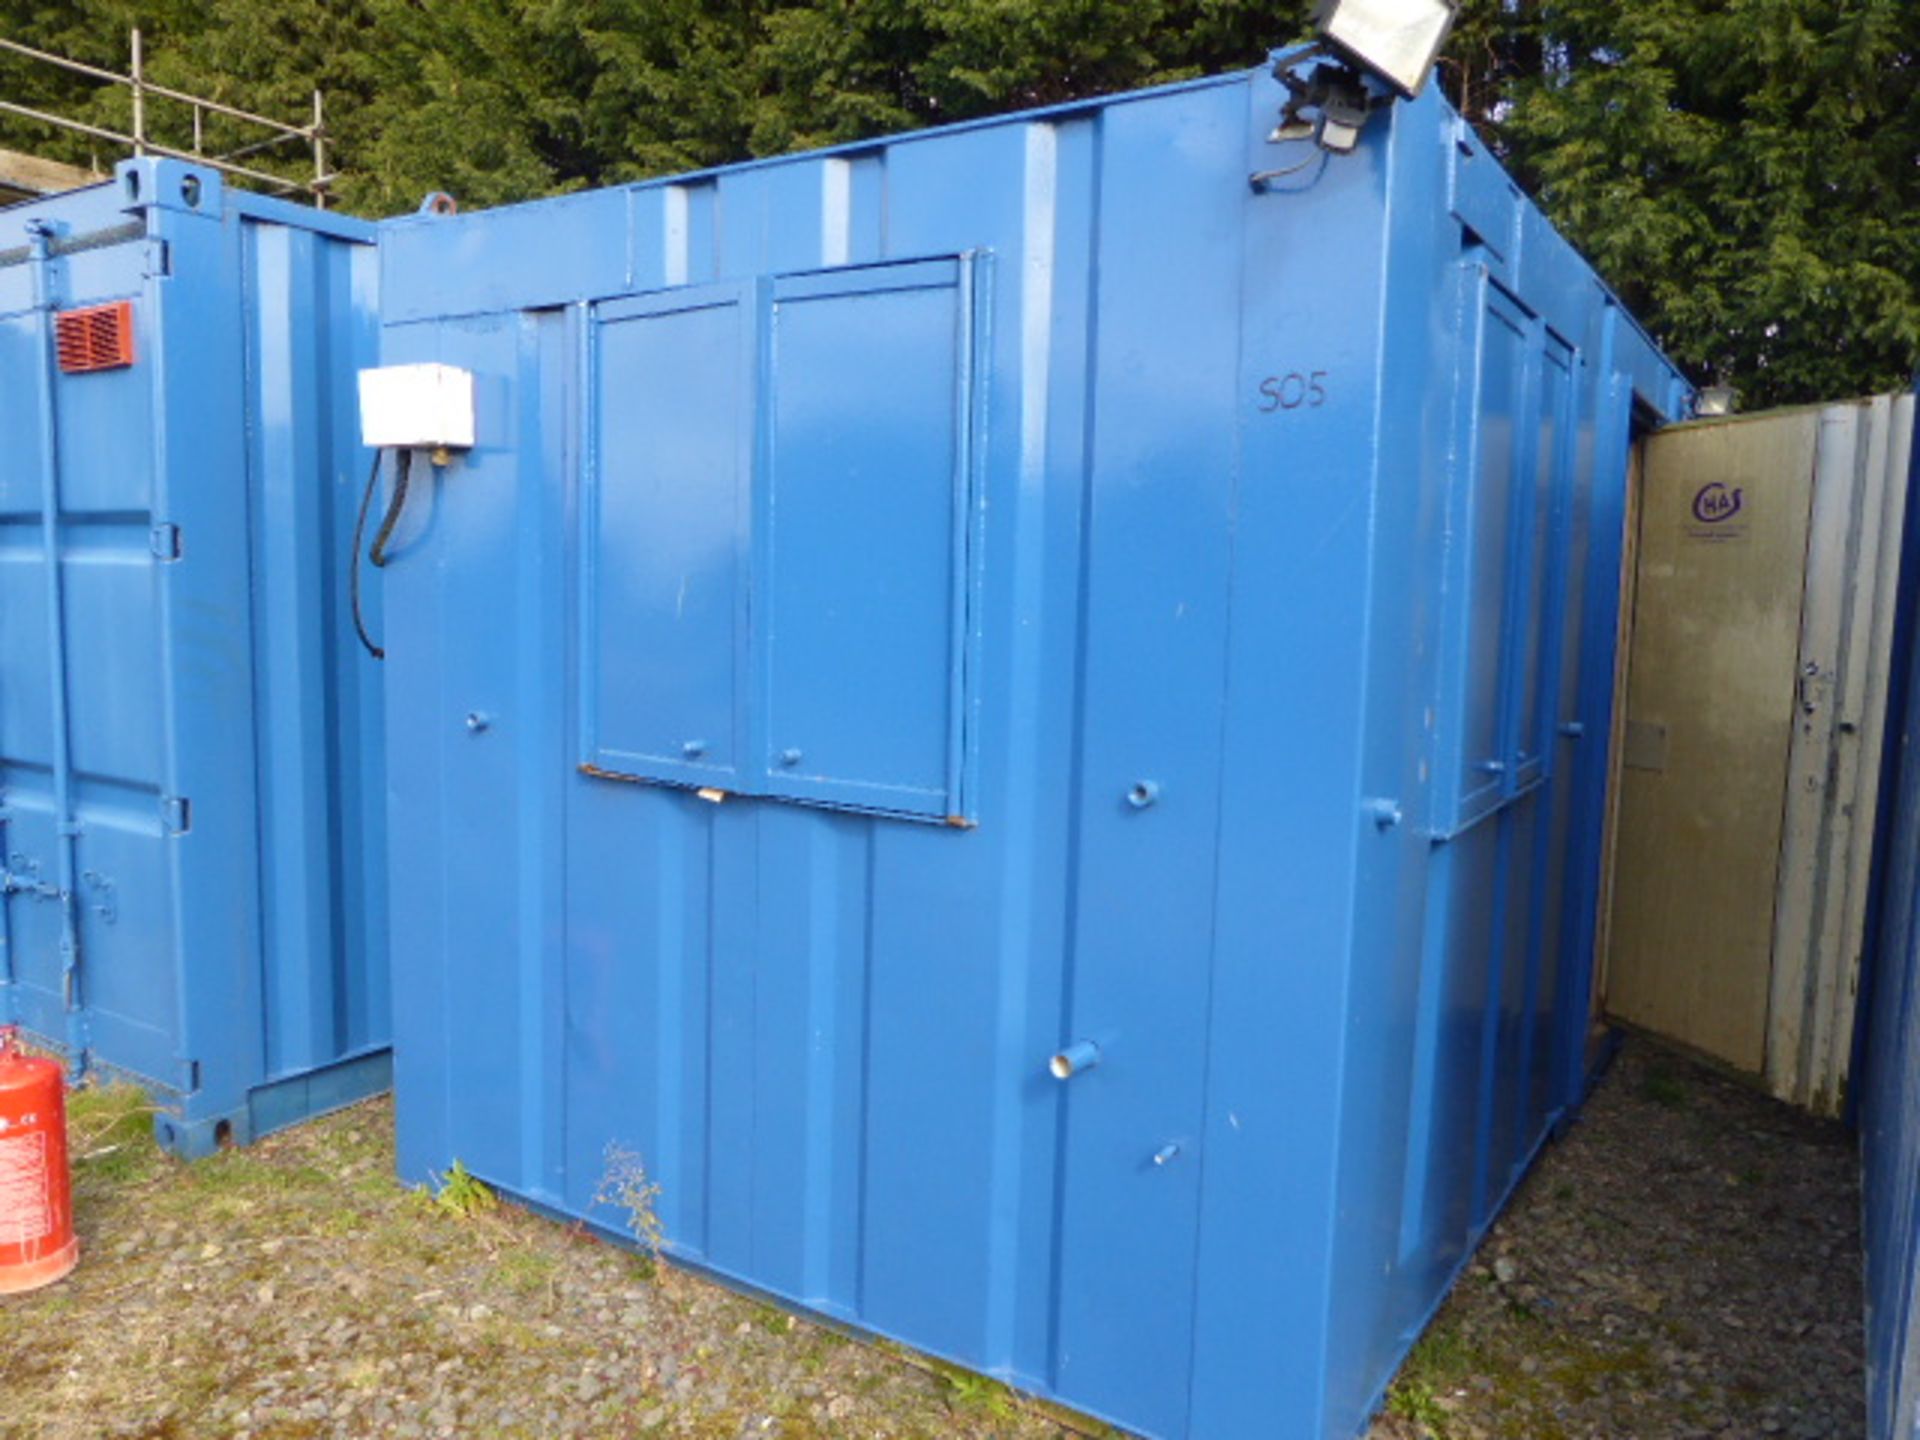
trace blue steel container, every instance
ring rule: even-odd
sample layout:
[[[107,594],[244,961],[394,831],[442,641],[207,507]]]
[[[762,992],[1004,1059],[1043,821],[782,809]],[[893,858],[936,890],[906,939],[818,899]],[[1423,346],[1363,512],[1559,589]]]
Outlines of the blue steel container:
[[[380,683],[348,627],[344,600],[350,529],[361,480],[352,379],[377,338],[373,227],[225,188],[216,173],[168,160],[126,162],[109,183],[0,211],[0,808],[5,897],[0,926],[0,1019],[65,1052],[77,1072],[99,1065],[147,1082],[161,1103],[156,1129],[164,1145],[192,1156],[383,1089],[390,1075]]]
[[[448,363],[476,373],[479,444],[414,492],[385,581],[391,810],[400,1170],[419,1181],[456,1160],[528,1202],[618,1231],[625,1218],[594,1201],[613,1144],[645,1161],[673,1255],[725,1278],[1157,1437],[1351,1436],[1541,1142],[1582,1092],[1629,435],[1684,409],[1686,385],[1436,94],[1376,116],[1358,152],[1250,183],[1313,152],[1268,141],[1286,92],[1264,71],[457,218],[410,217],[382,231],[383,361]]]

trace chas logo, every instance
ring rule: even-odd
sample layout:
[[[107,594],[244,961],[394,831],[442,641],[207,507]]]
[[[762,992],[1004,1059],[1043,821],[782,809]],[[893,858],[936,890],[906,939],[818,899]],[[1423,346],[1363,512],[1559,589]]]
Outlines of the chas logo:
[[[1743,492],[1740,488],[1730,488],[1720,482],[1709,482],[1697,491],[1692,502],[1692,513],[1695,519],[1704,524],[1717,524],[1730,520],[1742,510]]]

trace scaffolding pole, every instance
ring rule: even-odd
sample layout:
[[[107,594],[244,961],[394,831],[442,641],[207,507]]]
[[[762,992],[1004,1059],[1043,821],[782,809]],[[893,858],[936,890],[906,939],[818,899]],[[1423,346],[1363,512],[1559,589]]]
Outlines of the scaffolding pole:
[[[130,70],[124,74],[38,49],[0,36],[0,50],[130,90],[131,134],[1,99],[0,111],[52,128],[91,136],[128,148],[134,156],[162,155],[203,164],[222,173],[268,186],[279,193],[304,191],[319,208],[327,207],[329,189],[338,177],[329,171],[322,92],[314,90],[311,124],[294,125],[212,99],[157,84],[148,79],[143,34],[137,27],[130,31]],[[310,179],[297,179],[237,163],[242,158],[291,141],[303,142],[312,152],[312,171]],[[158,99],[187,107],[191,116],[191,148],[172,147],[153,138],[149,118],[149,101]],[[219,156],[206,154],[205,116],[216,115],[272,133]]]

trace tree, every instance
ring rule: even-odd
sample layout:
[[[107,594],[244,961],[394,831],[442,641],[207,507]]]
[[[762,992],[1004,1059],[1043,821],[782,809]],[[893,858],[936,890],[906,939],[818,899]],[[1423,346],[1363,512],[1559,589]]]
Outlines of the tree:
[[[342,203],[369,215],[411,210],[427,190],[447,188],[471,206],[497,203],[949,122],[1256,64],[1269,48],[1305,34],[1312,0],[1278,6],[1242,0],[196,0],[0,0],[0,34],[122,69],[128,27],[143,25],[153,79],[301,122],[315,87],[325,90]],[[1438,82],[1675,357],[1702,380],[1737,384],[1752,405],[1832,397],[1903,385],[1920,357],[1920,5],[1911,0],[1465,0]],[[0,94],[124,129],[127,94],[0,55]],[[99,144],[0,120],[0,140],[71,160],[112,158]],[[181,144],[185,111],[157,104],[151,123]],[[212,145],[257,138],[214,125]],[[286,153],[278,162],[302,174],[306,157]]]
[[[1495,123],[1498,145],[1558,225],[1594,262],[1677,359],[1698,378],[1737,385],[1750,406],[1814,400],[1900,387],[1910,382],[1920,351],[1920,7],[1905,0],[1554,0],[1539,15],[1549,41],[1543,65],[1507,86],[1508,109]]]

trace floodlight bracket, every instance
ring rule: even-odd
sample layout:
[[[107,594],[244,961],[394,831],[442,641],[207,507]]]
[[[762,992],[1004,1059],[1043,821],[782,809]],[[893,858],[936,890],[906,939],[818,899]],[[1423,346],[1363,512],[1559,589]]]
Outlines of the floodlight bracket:
[[[1275,67],[1274,74],[1289,92],[1269,141],[1276,143],[1314,138],[1322,148],[1335,153],[1348,153],[1356,148],[1362,131],[1373,112],[1390,104],[1394,97],[1358,68],[1339,60],[1318,62],[1303,78],[1297,67],[1303,56],[1297,52]]]

